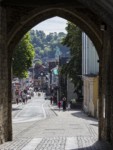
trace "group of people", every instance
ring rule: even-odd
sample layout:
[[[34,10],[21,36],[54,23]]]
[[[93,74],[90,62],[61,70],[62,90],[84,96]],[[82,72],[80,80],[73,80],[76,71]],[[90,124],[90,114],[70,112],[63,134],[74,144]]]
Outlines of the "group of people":
[[[27,90],[25,89],[21,91],[17,90],[15,91],[16,101],[17,105],[20,101],[21,102],[24,104],[27,103]]]
[[[56,96],[51,96],[50,101],[51,104],[54,104],[52,103],[56,104],[57,100]]]
[[[69,106],[72,104],[68,103],[67,105],[67,101],[65,95],[63,95],[61,99],[61,100],[58,101],[58,105],[59,111],[62,106],[63,110],[64,112],[68,106],[68,111],[71,107]],[[54,101],[54,97],[52,96],[51,95],[50,101],[51,105],[52,105]]]
[[[59,100],[58,102],[59,111],[62,105],[63,108],[63,111],[67,110],[66,109],[67,104],[66,100],[66,96],[65,98],[64,94],[60,102]]]

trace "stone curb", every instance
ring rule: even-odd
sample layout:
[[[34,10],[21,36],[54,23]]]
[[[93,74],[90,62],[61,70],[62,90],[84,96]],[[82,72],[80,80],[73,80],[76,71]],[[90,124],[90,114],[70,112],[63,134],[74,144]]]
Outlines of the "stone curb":
[[[49,105],[48,105],[53,112],[54,112],[57,117],[58,115],[54,110],[54,108],[53,108]]]

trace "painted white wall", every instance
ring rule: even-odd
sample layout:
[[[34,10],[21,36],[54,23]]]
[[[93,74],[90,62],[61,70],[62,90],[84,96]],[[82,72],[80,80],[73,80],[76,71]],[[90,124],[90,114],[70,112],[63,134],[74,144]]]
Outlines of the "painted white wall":
[[[93,116],[94,116],[95,109],[94,104],[94,102],[93,104],[95,98],[94,95],[95,97],[94,88],[93,90],[94,86],[94,82],[96,78],[95,74],[96,75],[98,75],[99,71],[99,64],[98,62],[99,58],[95,47],[89,37],[83,32],[82,35],[82,71],[83,87],[83,97],[84,95],[83,107],[84,111]],[[97,113],[98,115],[98,111],[97,109]],[[97,102],[98,104],[98,101]]]
[[[82,75],[94,74],[98,74],[99,70],[99,64],[98,62],[99,58],[96,50],[95,47],[92,42],[87,35],[83,32],[82,35]]]

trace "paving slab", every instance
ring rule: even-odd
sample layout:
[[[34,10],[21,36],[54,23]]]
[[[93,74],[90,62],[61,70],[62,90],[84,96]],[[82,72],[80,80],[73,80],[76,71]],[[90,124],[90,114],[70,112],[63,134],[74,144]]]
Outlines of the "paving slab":
[[[63,109],[59,110],[57,106],[53,105],[50,105],[49,101],[46,102],[44,107],[47,115],[47,116],[48,117],[43,120],[23,123],[19,123],[17,124],[13,123],[13,141],[4,143],[5,144],[0,145],[0,150],[113,150],[113,147],[108,143],[104,141],[98,141],[98,120],[94,118],[90,117],[89,117],[81,110],[68,110],[64,112]]]

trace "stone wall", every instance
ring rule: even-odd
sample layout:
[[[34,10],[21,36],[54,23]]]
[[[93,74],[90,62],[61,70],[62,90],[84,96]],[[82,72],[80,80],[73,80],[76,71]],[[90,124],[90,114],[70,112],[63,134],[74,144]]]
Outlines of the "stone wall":
[[[8,60],[7,43],[6,45],[7,38],[6,33],[7,29],[6,22],[6,11],[5,9],[0,7],[0,143],[4,143],[3,142],[8,140],[9,138],[10,140],[8,133],[10,127],[10,130],[12,133],[11,128],[11,117],[10,119],[11,115],[10,116],[11,112],[11,110],[9,113],[8,109],[9,111],[9,107],[8,100],[9,102],[8,95],[8,90],[9,92],[8,88],[9,84],[8,77],[8,67],[11,67],[9,66],[8,65]]]
[[[98,103],[98,98],[99,100],[98,93],[98,76],[91,76],[93,77],[89,76],[84,76],[83,79],[83,88],[84,86],[83,95],[84,95],[83,98],[84,96],[83,100],[84,98],[83,108],[86,113],[90,116],[92,116],[98,118],[98,107],[97,109]]]
[[[110,45],[112,35],[112,31],[108,31],[110,30],[109,26],[106,30],[102,31],[103,38],[102,55],[101,54],[100,69],[99,86],[99,139],[107,140],[108,141],[113,142],[113,138],[111,138],[113,135],[112,130],[112,126],[113,126],[111,122],[112,122],[112,118],[111,116],[113,115],[112,110],[112,108],[111,108],[113,104],[112,98],[113,92],[113,81],[112,83],[113,73],[112,75],[113,69],[112,64],[113,62],[111,61],[113,57],[112,52],[111,43]]]

